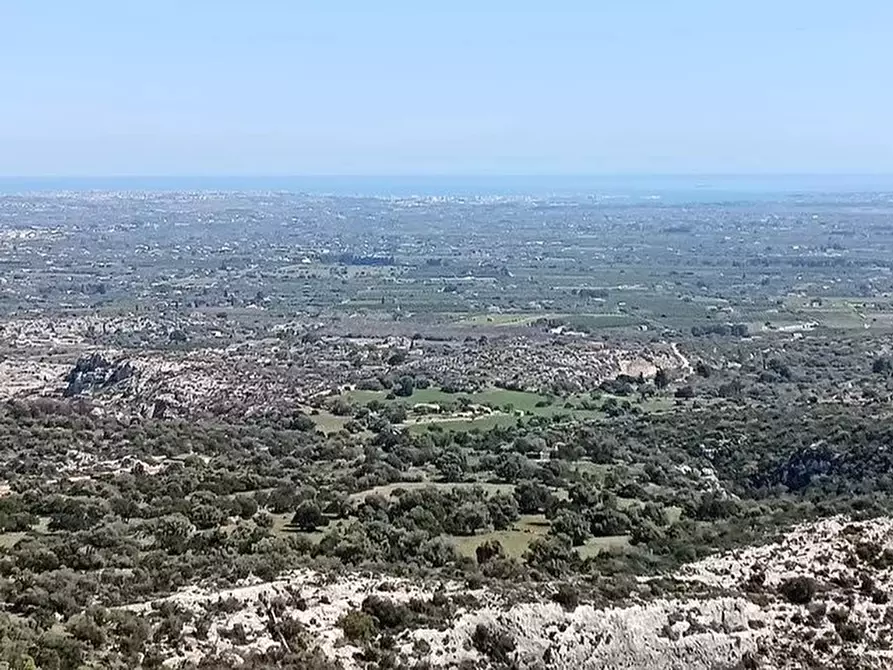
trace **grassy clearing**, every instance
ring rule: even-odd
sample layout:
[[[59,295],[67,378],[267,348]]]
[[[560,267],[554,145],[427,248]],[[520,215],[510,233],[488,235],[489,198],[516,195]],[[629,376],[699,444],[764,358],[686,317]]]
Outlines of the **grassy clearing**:
[[[602,481],[607,473],[612,469],[611,465],[599,463],[594,463],[587,460],[577,460],[572,463],[572,468],[581,475],[588,475],[595,478],[598,481]]]
[[[535,410],[537,403],[549,400],[547,396],[532,392],[518,391],[494,388],[471,394],[461,393],[447,393],[435,387],[425,389],[416,389],[411,396],[388,399],[386,391],[354,390],[345,392],[342,396],[345,400],[358,404],[366,404],[374,400],[384,403],[402,402],[410,406],[417,403],[430,404],[455,404],[461,396],[467,398],[474,404],[501,407],[511,405],[516,409],[529,412]]]
[[[527,326],[540,319],[559,318],[561,314],[540,314],[518,313],[496,313],[492,314],[479,314],[461,318],[456,322],[460,325],[477,326]]]
[[[523,515],[511,530],[493,531],[468,537],[451,536],[453,543],[460,554],[467,557],[474,557],[477,547],[489,540],[496,540],[500,542],[505,550],[507,557],[520,558],[533,540],[548,533],[549,523],[543,515]]]
[[[0,548],[6,549],[10,549],[15,546],[15,544],[26,537],[29,533],[28,531],[12,531],[0,533]]]
[[[350,419],[350,417],[344,416],[337,416],[324,410],[318,410],[318,414],[309,414],[310,418],[314,421],[318,429],[326,433],[330,433],[337,432],[343,429],[345,425]]]
[[[645,320],[641,317],[623,313],[602,313],[600,314],[588,314],[570,315],[562,319],[566,326],[573,330],[580,330],[589,331],[608,328],[617,328],[641,325]]]
[[[493,389],[473,394],[470,397],[473,403],[484,405],[489,405],[495,407],[505,407],[510,404],[514,409],[526,412],[534,412],[538,410],[537,403],[548,402],[548,397],[537,393],[500,389]]]
[[[618,536],[609,536],[593,538],[588,539],[583,546],[577,548],[578,553],[582,559],[593,557],[604,551],[614,549],[622,549],[629,546],[629,535],[620,535]]]
[[[35,525],[28,531],[12,531],[0,533],[0,548],[6,549],[10,549],[21,540],[30,535],[35,534],[45,534],[50,532],[48,528],[49,518],[45,517],[40,517]]]
[[[463,432],[475,430],[485,431],[498,427],[509,427],[528,421],[530,417],[544,417],[559,420],[585,421],[606,417],[603,406],[612,396],[604,393],[594,399],[589,393],[575,394],[562,398],[526,391],[508,390],[494,387],[470,394],[451,394],[435,388],[418,389],[409,397],[388,398],[386,391],[356,390],[347,391],[340,397],[355,405],[364,405],[374,400],[385,404],[402,403],[409,410],[409,418],[403,425],[416,434],[429,431],[452,431]],[[675,400],[667,395],[642,400],[635,397],[614,399],[623,402],[630,402],[641,411],[652,413],[672,411]],[[475,414],[471,411],[458,411],[460,397],[474,406],[485,406],[494,410],[488,414]],[[431,414],[412,411],[415,404],[434,405],[449,409],[445,412]],[[343,418],[330,416],[325,419],[329,432],[341,429]]]
[[[674,506],[667,506],[665,510],[668,522],[672,524],[677,522],[681,519],[683,511],[682,507]]]
[[[548,534],[550,525],[544,515],[523,515],[511,530],[493,531],[472,536],[451,536],[452,541],[457,550],[462,556],[474,558],[476,550],[484,542],[495,540],[501,542],[507,557],[521,559],[532,541]],[[629,546],[629,535],[620,535],[594,538],[587,540],[585,544],[576,549],[582,559],[590,558],[604,551],[614,549],[622,549]]]
[[[596,313],[539,313],[535,314],[519,313],[478,314],[459,318],[457,324],[467,326],[515,327],[529,326],[542,319],[560,321],[571,329],[595,330],[605,328],[612,328],[629,326],[641,324],[644,320],[637,316],[619,312]]]
[[[293,536],[297,536],[305,538],[314,544],[318,544],[327,533],[336,528],[344,524],[346,520],[333,520],[329,525],[312,532],[305,532],[299,531],[290,525],[293,513],[288,512],[281,514],[271,514],[273,520],[272,533],[280,537]]]
[[[428,430],[437,430],[436,426],[445,431],[454,431],[487,430],[498,427],[514,426],[518,420],[516,416],[505,414],[494,414],[473,418],[460,418],[435,421],[428,421],[418,422],[408,425],[411,432],[422,432]]]

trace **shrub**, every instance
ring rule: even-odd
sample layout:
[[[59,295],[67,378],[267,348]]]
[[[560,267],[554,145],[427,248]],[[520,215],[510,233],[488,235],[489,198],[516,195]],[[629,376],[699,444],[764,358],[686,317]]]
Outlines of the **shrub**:
[[[508,663],[510,654],[514,652],[516,645],[513,635],[503,630],[495,629],[481,622],[476,627],[472,635],[472,643],[475,649],[495,663],[504,664]]]
[[[575,587],[566,583],[561,583],[557,590],[552,596],[553,601],[559,604],[567,611],[572,612],[579,606],[579,593]]]
[[[406,628],[412,623],[413,613],[407,606],[377,595],[370,595],[362,602],[362,612],[373,617],[381,628],[400,630]]]
[[[801,576],[787,579],[779,585],[779,591],[790,603],[804,605],[809,603],[815,595],[816,588],[815,581],[809,577]]]
[[[352,642],[358,642],[362,643],[370,641],[377,635],[377,630],[374,618],[367,613],[360,610],[352,610],[341,617],[338,622],[338,625],[342,630],[346,639]]]
[[[484,542],[476,548],[475,553],[478,564],[483,564],[493,559],[505,558],[505,553],[502,544],[497,540],[493,539]]]
[[[859,642],[864,638],[865,628],[864,624],[854,622],[849,620],[835,624],[835,628],[842,641],[846,642],[855,643]]]

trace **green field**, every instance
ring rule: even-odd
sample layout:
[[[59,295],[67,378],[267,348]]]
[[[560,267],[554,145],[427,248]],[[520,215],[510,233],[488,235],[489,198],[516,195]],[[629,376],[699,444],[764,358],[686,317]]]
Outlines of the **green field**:
[[[45,534],[50,532],[48,529],[49,519],[45,517],[39,517],[38,522],[34,525],[30,531],[12,531],[0,533],[0,548],[7,549],[14,547],[17,542],[26,537],[31,536],[35,533],[40,534]]]
[[[421,421],[408,424],[409,430],[416,433],[428,430],[440,430],[451,431],[489,430],[495,427],[505,427],[515,425],[518,420],[516,416],[505,414],[494,414],[473,418],[457,418],[453,419]]]
[[[604,551],[612,549],[622,549],[629,546],[629,536],[625,535],[613,536],[597,537],[588,539],[585,544],[577,549],[580,557],[584,559],[593,557]]]
[[[474,559],[476,550],[484,542],[495,540],[501,542],[507,557],[520,559],[534,539],[548,535],[550,524],[544,515],[523,515],[511,530],[492,531],[471,536],[450,536],[459,554]],[[629,536],[628,535],[589,538],[584,545],[576,548],[581,558],[585,559],[594,556],[603,551],[611,549],[621,549],[629,546]]]
[[[543,515],[523,515],[511,530],[493,531],[471,536],[451,536],[456,549],[464,556],[474,558],[477,547],[489,540],[496,540],[500,542],[505,550],[507,556],[514,558],[520,558],[525,552],[531,541],[548,533],[549,523]]]
[[[273,525],[272,530],[273,534],[281,537],[294,536],[302,537],[317,545],[327,533],[336,528],[344,524],[346,520],[335,520],[329,523],[329,525],[312,532],[305,532],[299,531],[291,526],[291,520],[295,514],[289,512],[281,514],[270,514],[273,518]]]
[[[493,388],[469,394],[451,394],[435,388],[416,389],[410,397],[388,398],[386,391],[358,390],[347,391],[340,396],[350,403],[364,405],[374,400],[383,403],[403,403],[410,412],[410,418],[405,424],[410,430],[417,433],[429,430],[462,431],[477,430],[488,430],[495,427],[510,427],[532,416],[551,417],[562,415],[571,420],[586,420],[606,416],[599,407],[612,396],[604,394],[596,401],[587,394],[577,394],[564,398],[556,398],[537,393]],[[474,415],[467,412],[459,413],[441,413],[412,415],[412,409],[415,404],[453,406],[460,398],[467,398],[472,405],[486,406],[495,409],[495,413]],[[671,410],[675,401],[672,397],[658,396],[641,401],[637,398],[627,399],[640,409],[649,412],[661,412]],[[339,417],[332,417],[328,420],[332,426],[338,426]],[[595,406],[588,410],[579,406],[585,401]]]
[[[315,414],[309,414],[310,418],[314,421],[318,429],[326,433],[330,433],[337,432],[343,429],[345,425],[351,418],[347,416],[337,416],[325,410],[320,410]]]
[[[560,322],[569,329],[594,330],[638,325],[646,320],[637,316],[616,312],[605,313],[538,313],[534,314],[526,313],[506,313],[478,314],[470,316],[460,316],[457,321],[458,325],[473,326],[514,327],[528,326],[542,319]]]
[[[475,393],[448,393],[436,388],[416,389],[410,397],[387,399],[386,391],[354,390],[344,392],[343,397],[347,400],[355,403],[364,404],[376,399],[381,402],[403,402],[409,405],[420,403],[427,404],[445,404],[454,403],[461,397],[465,397],[475,404],[496,407],[503,407],[510,404],[516,409],[529,412],[534,410],[537,402],[549,400],[546,396],[534,392],[517,391],[495,388]]]
[[[540,319],[558,318],[561,315],[551,314],[507,313],[494,313],[492,314],[482,314],[460,317],[457,323],[461,325],[480,326],[484,325],[495,326],[526,326]]]

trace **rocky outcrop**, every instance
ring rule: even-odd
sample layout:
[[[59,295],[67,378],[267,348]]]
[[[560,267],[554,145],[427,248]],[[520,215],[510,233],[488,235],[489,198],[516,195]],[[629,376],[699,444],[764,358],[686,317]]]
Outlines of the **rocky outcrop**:
[[[100,353],[94,353],[81,357],[67,375],[65,380],[67,385],[63,392],[63,397],[70,397],[101,392],[132,378],[135,374],[135,369],[129,361],[123,360],[113,362]]]
[[[681,596],[635,601],[617,607],[578,606],[569,611],[550,601],[509,603],[499,594],[481,589],[468,594],[458,583],[425,584],[406,579],[391,580],[363,575],[340,574],[335,580],[311,571],[297,572],[275,581],[215,592],[191,588],[170,598],[178,604],[199,614],[219,599],[240,601],[242,608],[216,613],[211,630],[226,630],[237,625],[247,634],[239,646],[219,636],[205,640],[188,640],[185,647],[171,650],[171,665],[194,661],[212,649],[240,655],[278,643],[266,629],[262,603],[276,596],[294,597],[302,605],[284,614],[301,623],[328,656],[339,659],[347,669],[362,666],[355,659],[360,650],[344,640],[337,623],[342,615],[361,606],[366,597],[377,592],[396,602],[429,597],[436,591],[449,595],[464,593],[477,605],[458,609],[452,619],[440,628],[419,628],[402,632],[395,640],[403,660],[410,664],[420,660],[432,667],[454,667],[463,662],[482,668],[498,666],[475,648],[474,639],[481,626],[512,641],[507,660],[522,669],[729,670],[736,669],[793,670],[805,667],[879,669],[893,667],[893,606],[886,601],[893,584],[893,520],[886,518],[858,523],[836,518],[798,527],[778,542],[720,555],[688,566],[675,576]],[[152,607],[147,603],[129,608],[142,612]]]

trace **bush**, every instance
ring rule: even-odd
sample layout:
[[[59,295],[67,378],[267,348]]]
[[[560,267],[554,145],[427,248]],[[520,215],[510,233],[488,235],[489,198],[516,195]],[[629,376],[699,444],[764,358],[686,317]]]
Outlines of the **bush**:
[[[475,553],[478,564],[483,564],[494,559],[500,559],[505,557],[505,552],[501,543],[497,540],[493,539],[484,542],[476,548]]]
[[[787,579],[779,585],[779,592],[791,603],[804,605],[810,603],[815,595],[816,587],[814,579],[807,577],[801,576]]]
[[[476,627],[472,635],[472,643],[475,649],[495,663],[504,664],[508,663],[510,654],[514,652],[516,645],[513,635],[503,630],[495,629],[481,622]]]
[[[323,526],[327,524],[327,520],[324,516],[318,504],[313,501],[307,500],[301,503],[297,508],[291,522],[293,526],[303,531],[310,532],[315,531],[319,526]]]
[[[338,622],[338,625],[342,630],[346,639],[355,643],[363,643],[371,641],[377,634],[377,629],[374,618],[368,613],[358,610],[352,610],[341,617]]]
[[[375,619],[379,626],[386,629],[401,630],[411,625],[413,617],[413,613],[407,606],[376,595],[370,595],[363,601],[362,611]]]
[[[865,628],[864,624],[851,621],[845,621],[836,624],[835,629],[843,642],[856,643],[860,642],[864,638]]]
[[[575,587],[566,583],[561,583],[557,590],[552,596],[553,601],[561,605],[566,611],[571,612],[575,610],[579,604],[579,593]]]

